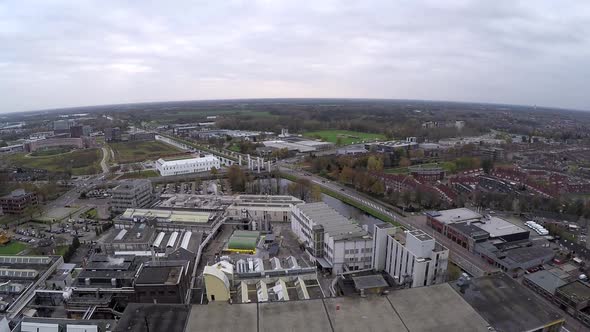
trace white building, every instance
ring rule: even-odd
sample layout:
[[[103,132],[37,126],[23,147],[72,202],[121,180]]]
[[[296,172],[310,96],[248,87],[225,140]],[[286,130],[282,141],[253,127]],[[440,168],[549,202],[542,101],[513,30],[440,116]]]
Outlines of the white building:
[[[176,175],[208,171],[214,167],[218,170],[221,166],[220,161],[217,157],[210,155],[204,157],[196,158],[173,160],[165,160],[161,158],[156,161],[156,167],[162,176]]]
[[[435,241],[433,237],[420,230],[408,231],[389,224],[379,224],[374,226],[373,241],[374,250],[373,255],[373,268],[377,271],[385,271],[400,284],[406,284],[412,287],[426,286],[445,282],[448,263],[449,250]]]
[[[291,226],[292,230],[303,244],[312,262],[316,263],[324,269],[331,270],[333,274],[362,269],[370,269],[373,249],[373,241],[371,236],[355,222],[346,218],[324,203],[315,203],[294,205],[292,209]]]
[[[292,196],[276,195],[238,195],[233,198],[233,203],[227,208],[227,216],[233,219],[247,218],[253,221],[252,230],[258,230],[267,231],[271,229],[271,223],[278,222],[287,223],[291,221],[291,210],[293,205],[305,203],[302,201]]]

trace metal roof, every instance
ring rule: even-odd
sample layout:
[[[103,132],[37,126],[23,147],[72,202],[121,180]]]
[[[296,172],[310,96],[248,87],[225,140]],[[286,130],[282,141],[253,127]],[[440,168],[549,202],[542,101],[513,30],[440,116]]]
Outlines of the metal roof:
[[[316,224],[323,226],[325,234],[327,233],[336,240],[368,236],[368,232],[366,231],[355,222],[343,216],[324,202],[320,202],[316,203],[311,203],[298,205],[297,208],[306,216]]]

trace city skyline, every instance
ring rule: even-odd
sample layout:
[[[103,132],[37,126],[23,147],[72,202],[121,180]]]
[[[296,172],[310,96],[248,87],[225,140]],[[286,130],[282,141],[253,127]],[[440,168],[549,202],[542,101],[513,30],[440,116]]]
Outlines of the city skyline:
[[[387,3],[379,1],[358,3],[333,1],[307,4],[270,1],[209,3],[200,7],[191,2],[179,3],[174,7],[155,3],[138,6],[119,3],[92,2],[81,4],[57,1],[32,5],[14,1],[0,3],[1,39],[5,49],[0,56],[0,113],[83,106],[145,102],[250,98],[366,98],[439,100],[529,105],[590,110],[590,102],[584,88],[589,66],[590,36],[586,22],[590,15],[590,5],[576,2],[527,1],[483,3],[472,1],[450,1],[440,5],[432,1]]]

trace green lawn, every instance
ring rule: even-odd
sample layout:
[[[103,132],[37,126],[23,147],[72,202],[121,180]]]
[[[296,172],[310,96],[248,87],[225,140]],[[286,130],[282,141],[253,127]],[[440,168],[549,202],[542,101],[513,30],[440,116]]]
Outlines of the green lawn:
[[[143,171],[136,172],[132,172],[126,173],[119,177],[120,180],[125,179],[141,179],[153,177],[158,177],[159,175],[160,174],[156,171],[152,170],[141,170]]]
[[[51,172],[64,172],[70,168],[73,175],[78,175],[95,174],[101,171],[100,162],[102,155],[101,149],[85,149],[83,150],[75,150],[71,152],[56,155],[42,156],[28,156],[24,153],[20,153],[9,155],[5,157],[8,162],[15,166],[31,168],[45,169]]]
[[[115,158],[118,163],[130,163],[151,160],[155,160],[161,157],[177,154],[182,152],[182,151],[170,145],[157,141],[130,141],[128,142],[111,143],[110,146],[114,152]]]
[[[98,216],[96,208],[93,208],[91,209],[85,213],[85,218],[92,219],[97,219]]]
[[[345,145],[355,144],[386,139],[385,135],[380,134],[359,132],[354,131],[340,130],[323,130],[321,131],[316,131],[308,132],[304,133],[304,137],[311,138],[318,138],[328,142],[337,143],[340,138],[342,144]]]
[[[239,145],[235,144],[233,144],[229,146],[228,149],[229,150],[240,153],[240,149]]]
[[[19,242],[15,241],[11,241],[11,242],[4,246],[0,246],[0,255],[15,255],[22,251],[28,247],[26,244]]]

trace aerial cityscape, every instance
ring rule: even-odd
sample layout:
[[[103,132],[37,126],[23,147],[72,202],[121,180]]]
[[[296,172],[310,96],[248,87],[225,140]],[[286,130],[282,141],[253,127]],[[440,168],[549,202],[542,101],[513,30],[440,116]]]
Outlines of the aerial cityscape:
[[[0,6],[0,39],[7,48],[0,55],[0,332],[379,331],[436,331],[559,332],[590,331],[590,167],[590,103],[585,86],[590,48],[590,5],[571,3],[556,7],[551,1],[483,4],[474,1],[365,3],[321,1],[313,4],[267,1],[185,4],[184,13],[156,3],[136,4],[109,2],[25,4],[10,0]],[[222,16],[228,25],[217,27]]]

